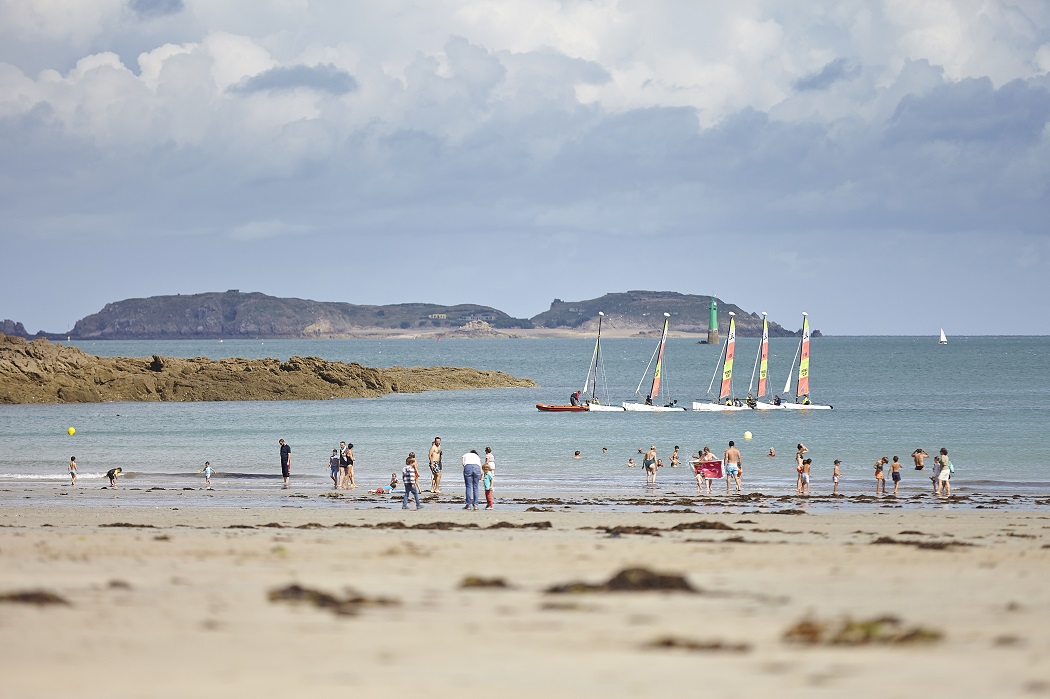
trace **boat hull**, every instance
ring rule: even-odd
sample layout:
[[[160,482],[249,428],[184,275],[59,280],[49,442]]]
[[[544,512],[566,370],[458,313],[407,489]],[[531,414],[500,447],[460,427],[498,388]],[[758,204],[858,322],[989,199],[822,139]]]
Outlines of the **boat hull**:
[[[536,408],[541,411],[548,412],[587,412],[587,406],[557,405],[551,405],[539,403],[540,404],[536,404]]]
[[[783,409],[783,405],[776,405],[769,403],[757,402],[755,406],[756,410],[764,411],[771,410],[779,410]]]
[[[637,403],[625,402],[622,406],[623,410],[631,412],[678,412],[685,411],[687,408],[678,406],[674,407],[649,405],[642,403]]]
[[[621,406],[604,405],[596,404],[589,404],[586,409],[590,412],[624,412],[625,408]]]
[[[734,406],[715,403],[699,402],[692,402],[692,410],[702,412],[736,412],[750,410],[749,406]]]
[[[829,410],[834,408],[830,405],[808,404],[782,403],[780,408],[788,410],[798,410],[802,411],[807,410]]]

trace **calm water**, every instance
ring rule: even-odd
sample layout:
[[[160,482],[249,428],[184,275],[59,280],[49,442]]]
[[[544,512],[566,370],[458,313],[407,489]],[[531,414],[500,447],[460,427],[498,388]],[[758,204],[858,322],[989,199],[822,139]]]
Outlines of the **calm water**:
[[[130,473],[127,487],[200,485],[198,470],[206,459],[216,467],[215,492],[266,486],[278,474],[277,439],[283,437],[293,446],[293,476],[301,489],[325,489],[328,455],[341,439],[355,443],[358,482],[363,488],[382,485],[412,449],[423,458],[434,435],[443,437],[450,484],[458,488],[458,457],[470,448],[494,447],[501,493],[507,495],[542,491],[640,493],[645,474],[624,467],[639,447],[655,444],[664,460],[677,443],[686,455],[707,444],[718,453],[734,438],[743,453],[748,489],[778,494],[794,493],[793,445],[806,442],[814,461],[814,493],[826,492],[832,459],[843,459],[848,492],[867,492],[875,458],[897,455],[906,463],[904,490],[910,494],[924,493],[929,482],[911,469],[909,453],[920,445],[930,452],[946,445],[957,469],[955,488],[975,492],[1050,491],[1050,338],[953,338],[947,347],[925,338],[822,338],[812,341],[811,392],[815,402],[834,404],[834,411],[801,412],[545,414],[534,409],[537,402],[566,403],[570,392],[582,386],[593,339],[470,340],[156,341],[74,343],[89,353],[113,356],[279,357],[310,355],[374,366],[459,365],[499,370],[534,379],[541,388],[446,392],[316,402],[148,403],[0,407],[0,486],[62,484],[69,455],[77,455],[84,487],[97,488],[101,474],[117,464]],[[664,383],[683,405],[705,396],[720,349],[684,339],[669,340]],[[611,403],[631,399],[654,348],[654,339],[611,339],[603,343]],[[774,390],[782,390],[797,340],[771,340],[770,369]],[[758,339],[744,338],[737,341],[736,388],[746,394]],[[687,494],[692,484],[689,469],[661,470],[661,486]],[[768,447],[776,448],[778,458],[766,458]]]

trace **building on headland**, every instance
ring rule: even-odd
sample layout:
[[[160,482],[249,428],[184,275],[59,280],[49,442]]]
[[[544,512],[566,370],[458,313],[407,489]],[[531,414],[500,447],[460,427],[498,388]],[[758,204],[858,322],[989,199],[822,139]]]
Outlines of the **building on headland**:
[[[428,315],[428,318],[434,320],[443,320],[447,319],[447,314],[443,313],[433,313]]]
[[[709,327],[707,339],[707,344],[718,344],[720,341],[718,330],[717,305],[716,300],[712,297],[710,301],[709,312]]]

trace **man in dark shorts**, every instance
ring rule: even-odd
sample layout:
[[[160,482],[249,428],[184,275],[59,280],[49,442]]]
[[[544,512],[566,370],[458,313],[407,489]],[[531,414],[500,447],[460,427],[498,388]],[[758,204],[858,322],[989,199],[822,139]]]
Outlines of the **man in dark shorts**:
[[[920,447],[913,451],[911,455],[913,458],[915,466],[915,470],[924,470],[924,460],[930,456],[929,453]]]
[[[902,478],[901,469],[901,464],[898,456],[894,455],[890,465],[891,469],[891,478],[893,482],[893,495],[898,495],[899,484]]]
[[[284,487],[288,487],[289,483],[291,458],[291,449],[284,439],[279,439],[280,451],[280,458],[282,474],[284,483]]]
[[[431,493],[440,493],[440,484],[442,473],[442,458],[441,437],[435,437],[429,450],[428,457],[429,466],[432,473]]]

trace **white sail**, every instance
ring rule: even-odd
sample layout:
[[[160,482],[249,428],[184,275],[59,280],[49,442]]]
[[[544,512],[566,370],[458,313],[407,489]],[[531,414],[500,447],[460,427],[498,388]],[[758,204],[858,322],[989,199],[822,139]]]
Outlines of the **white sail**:
[[[939,340],[938,342],[943,345],[948,343],[943,327],[940,330]]]

